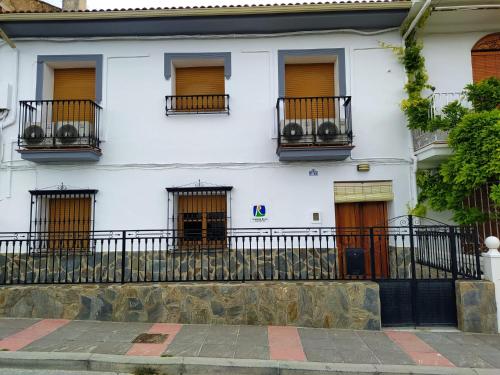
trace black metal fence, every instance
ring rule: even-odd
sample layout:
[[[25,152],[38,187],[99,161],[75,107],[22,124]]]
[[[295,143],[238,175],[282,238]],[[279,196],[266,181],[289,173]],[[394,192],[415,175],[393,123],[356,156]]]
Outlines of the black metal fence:
[[[197,114],[219,114],[221,113],[229,115],[230,108],[229,107],[229,94],[218,94],[216,95],[186,95],[166,96],[166,115]]]
[[[351,96],[334,96],[332,97],[280,97],[277,102],[278,132],[278,138],[279,146],[303,146],[307,145],[314,146],[344,146],[352,144],[351,101]]]
[[[18,145],[24,148],[65,148],[86,147],[99,148],[99,128],[101,107],[92,100],[29,100],[20,102],[20,113]]]
[[[150,282],[252,281],[265,280],[388,280],[480,278],[479,252],[480,248],[476,233],[469,228],[410,225],[402,227],[228,229],[225,236],[211,241],[187,231],[159,230],[121,231],[92,231],[82,238],[81,232],[73,238],[52,233],[0,233],[0,284],[121,283]]]

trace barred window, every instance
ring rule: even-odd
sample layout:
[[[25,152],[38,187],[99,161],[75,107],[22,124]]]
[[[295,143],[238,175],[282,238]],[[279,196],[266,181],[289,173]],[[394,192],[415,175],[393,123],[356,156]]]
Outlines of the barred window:
[[[94,229],[95,197],[97,190],[32,190],[31,197],[30,233],[32,238],[32,250],[39,251],[89,251],[91,246],[90,242],[92,233]]]
[[[169,227],[174,231],[177,244],[180,248],[198,249],[205,248],[220,248],[225,246],[227,229],[230,221],[230,194],[232,187],[223,186],[219,187],[191,187],[167,188],[169,195]]]

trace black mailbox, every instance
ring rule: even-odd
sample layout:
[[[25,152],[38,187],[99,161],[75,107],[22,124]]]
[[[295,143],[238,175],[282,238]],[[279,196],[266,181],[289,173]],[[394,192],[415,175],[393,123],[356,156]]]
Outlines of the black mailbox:
[[[345,252],[346,252],[347,275],[358,276],[365,275],[365,253],[364,249],[354,248],[347,248]]]

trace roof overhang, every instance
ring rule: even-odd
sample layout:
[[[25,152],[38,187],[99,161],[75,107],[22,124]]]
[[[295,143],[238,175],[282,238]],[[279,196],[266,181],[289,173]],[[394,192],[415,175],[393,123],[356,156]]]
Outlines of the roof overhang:
[[[65,37],[114,37],[137,36],[204,35],[235,34],[266,34],[301,31],[316,31],[342,29],[376,30],[400,26],[412,4],[408,1],[395,1],[394,2],[346,3],[269,6],[194,8],[71,12],[41,13],[12,13],[0,14],[0,26],[10,38]]]

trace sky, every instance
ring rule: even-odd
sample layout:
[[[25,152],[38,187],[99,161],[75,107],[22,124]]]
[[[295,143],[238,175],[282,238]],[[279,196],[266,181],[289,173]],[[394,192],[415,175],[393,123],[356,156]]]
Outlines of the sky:
[[[87,5],[89,9],[124,8],[149,7],[167,7],[182,6],[205,5],[219,5],[242,4],[262,4],[288,2],[304,2],[304,0],[282,1],[284,0],[87,0]],[[49,3],[59,6],[61,6],[62,0],[43,0]]]

